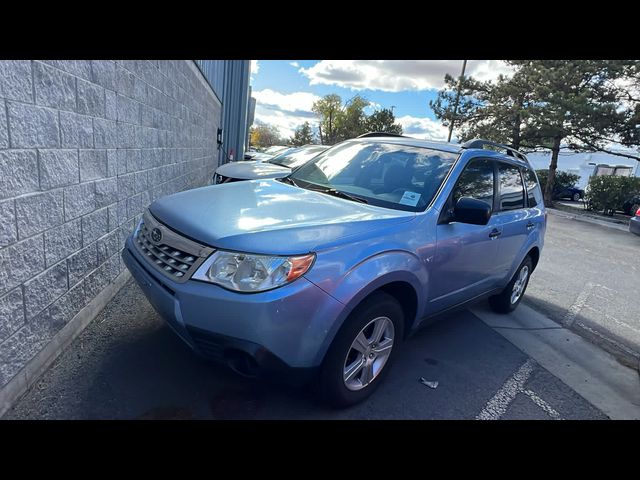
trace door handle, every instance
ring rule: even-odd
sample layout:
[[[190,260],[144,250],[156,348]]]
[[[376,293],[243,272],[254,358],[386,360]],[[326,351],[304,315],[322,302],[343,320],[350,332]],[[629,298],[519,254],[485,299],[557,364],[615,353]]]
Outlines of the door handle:
[[[535,228],[535,224],[531,222],[529,222],[526,226],[527,230],[531,230],[531,229]]]
[[[502,232],[497,229],[493,229],[490,233],[489,236],[489,238],[494,239],[501,235]]]

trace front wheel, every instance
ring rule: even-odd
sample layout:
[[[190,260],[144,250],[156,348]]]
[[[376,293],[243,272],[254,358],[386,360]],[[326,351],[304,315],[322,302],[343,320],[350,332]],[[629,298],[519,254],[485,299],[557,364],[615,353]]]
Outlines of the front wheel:
[[[577,193],[577,192],[573,194],[573,201],[577,202],[580,201],[581,197],[580,193]]]
[[[530,256],[527,256],[516,271],[510,282],[500,294],[489,298],[489,302],[492,309],[498,313],[510,313],[516,309],[523,297],[533,268],[533,264]]]
[[[383,292],[379,292],[368,298],[353,311],[337,335],[328,351],[322,366],[319,385],[322,396],[330,405],[340,408],[359,403],[371,395],[378,386],[388,371],[403,338],[404,316],[401,306],[393,297]]]

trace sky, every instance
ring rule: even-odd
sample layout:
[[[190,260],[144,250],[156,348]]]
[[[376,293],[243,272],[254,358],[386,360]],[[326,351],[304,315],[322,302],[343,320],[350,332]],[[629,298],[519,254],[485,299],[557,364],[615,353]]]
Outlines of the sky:
[[[369,114],[379,108],[392,108],[398,124],[402,125],[404,133],[419,138],[446,140],[448,130],[436,120],[428,101],[435,99],[438,91],[444,84],[445,73],[458,77],[461,72],[463,60],[296,60],[252,60],[251,77],[252,95],[257,101],[255,119],[260,122],[277,126],[284,137],[292,136],[295,128],[307,121],[316,129],[318,121],[311,109],[313,102],[325,95],[334,93],[340,95],[344,102],[358,93],[372,103],[365,112]],[[509,66],[498,60],[469,60],[465,74],[480,80],[495,79],[500,73],[509,74]]]

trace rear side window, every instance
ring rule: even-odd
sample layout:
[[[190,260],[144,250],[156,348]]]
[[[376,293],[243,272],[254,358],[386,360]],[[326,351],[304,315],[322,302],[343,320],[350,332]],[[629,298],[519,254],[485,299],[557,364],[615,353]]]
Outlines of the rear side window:
[[[542,193],[537,179],[535,174],[533,170],[529,169],[525,169],[525,177],[526,187],[528,195],[528,205],[530,209],[538,205],[542,204]]]
[[[486,202],[489,206],[493,207],[494,190],[494,169],[491,161],[482,159],[477,159],[470,162],[460,176],[453,192],[453,198],[454,204],[462,197],[469,197]]]
[[[520,169],[516,166],[504,163],[498,163],[498,167],[500,191],[500,210],[511,210],[524,208],[524,191]]]

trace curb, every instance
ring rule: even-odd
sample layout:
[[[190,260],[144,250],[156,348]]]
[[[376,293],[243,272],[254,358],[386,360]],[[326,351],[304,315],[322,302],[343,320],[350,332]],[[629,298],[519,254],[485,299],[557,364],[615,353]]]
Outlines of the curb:
[[[81,310],[48,342],[44,349],[37,354],[0,390],[0,418],[29,390],[65,349],[91,322],[128,281],[131,275],[126,268],[113,282],[106,287],[88,304]]]
[[[606,227],[621,231],[628,232],[629,226],[623,223],[614,222],[591,217],[580,214],[574,214],[566,212],[565,211],[547,207],[547,211],[551,214],[561,217]]]

